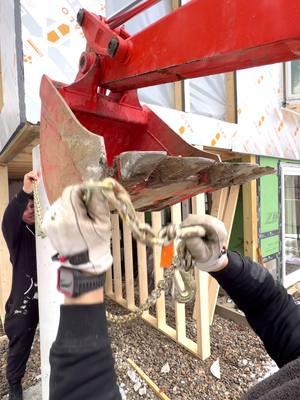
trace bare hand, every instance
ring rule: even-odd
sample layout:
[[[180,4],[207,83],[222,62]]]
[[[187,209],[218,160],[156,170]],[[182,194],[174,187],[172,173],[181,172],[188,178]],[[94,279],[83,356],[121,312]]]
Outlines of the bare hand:
[[[32,193],[33,189],[33,183],[34,181],[38,181],[38,176],[36,172],[35,171],[31,171],[26,174],[25,175],[23,181],[23,191],[29,194]]]

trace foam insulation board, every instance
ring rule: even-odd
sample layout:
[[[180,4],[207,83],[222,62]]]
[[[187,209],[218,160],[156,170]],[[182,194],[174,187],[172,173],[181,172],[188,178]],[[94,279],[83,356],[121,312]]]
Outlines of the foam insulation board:
[[[80,8],[85,8],[97,14],[105,15],[105,4],[104,0],[51,0],[46,1],[34,0],[21,0],[22,30],[24,61],[25,91],[26,117],[28,122],[37,123],[40,119],[40,102],[39,93],[40,81],[43,74],[47,74],[50,78],[67,83],[71,83],[74,79],[78,70],[78,64],[81,53],[84,51],[86,44],[82,31],[76,21],[76,15]]]

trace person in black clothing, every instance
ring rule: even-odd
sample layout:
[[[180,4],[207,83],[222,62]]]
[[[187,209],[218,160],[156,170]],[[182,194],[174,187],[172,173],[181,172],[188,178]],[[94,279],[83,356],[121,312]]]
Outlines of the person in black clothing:
[[[112,261],[109,257],[110,251],[110,228],[109,210],[105,200],[99,193],[93,193],[88,203],[83,200],[85,193],[83,185],[66,188],[60,199],[55,202],[45,215],[43,229],[60,255],[64,256],[61,260],[65,269],[70,269],[71,273],[79,272],[80,276],[98,280],[98,287],[86,284],[81,294],[71,297],[65,297],[65,304],[61,306],[59,327],[56,339],[52,346],[50,353],[51,374],[50,381],[50,400],[117,400],[121,398],[117,386],[110,343],[108,337],[102,286],[99,279],[110,266]],[[250,325],[263,342],[267,351],[280,368],[278,372],[253,387],[242,399],[247,400],[300,400],[300,309],[282,286],[276,283],[268,271],[249,259],[242,257],[237,253],[225,250],[227,234],[223,223],[215,218],[207,215],[200,216],[191,215],[181,224],[182,228],[197,225],[204,228],[202,237],[191,238],[184,234],[181,238],[194,259],[196,267],[211,274],[227,292],[238,306],[245,314]],[[60,282],[61,289],[69,287],[70,292],[70,280],[63,278]],[[199,387],[199,398],[201,398],[201,387]]]
[[[21,381],[24,375],[28,358],[29,357],[38,321],[37,282],[36,257],[34,219],[34,204],[32,194],[32,181],[37,179],[36,173],[32,171],[24,175],[23,188],[9,204],[6,209],[3,217],[2,226],[3,235],[7,244],[9,250],[11,263],[13,268],[11,292],[5,306],[6,315],[5,313],[4,329],[9,341],[6,373],[9,386],[9,400],[23,400]]]

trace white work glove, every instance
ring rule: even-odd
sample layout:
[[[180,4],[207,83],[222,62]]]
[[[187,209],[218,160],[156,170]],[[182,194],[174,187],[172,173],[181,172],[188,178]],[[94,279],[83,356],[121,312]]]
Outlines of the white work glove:
[[[199,268],[200,270],[208,272],[214,272],[224,268],[225,259],[227,256],[225,251],[227,239],[227,232],[223,222],[209,215],[195,215],[191,214],[180,224],[181,228],[199,226],[203,228],[203,236],[200,236],[192,238],[188,238],[188,230],[184,229],[182,232],[186,231],[186,238],[184,232],[182,239],[187,249],[191,254],[195,261],[195,266]]]
[[[61,197],[56,201],[52,205],[47,211],[43,219],[42,229],[49,238],[54,248],[58,251],[59,255],[67,257],[72,256],[88,251],[89,261],[83,264],[75,265],[70,264],[68,260],[61,262],[62,266],[74,268],[93,274],[102,274],[111,267],[113,259],[112,258],[110,245],[111,233],[111,225],[109,208],[107,202],[102,195],[99,190],[92,191],[87,205],[83,200],[84,184],[70,186],[65,189]]]

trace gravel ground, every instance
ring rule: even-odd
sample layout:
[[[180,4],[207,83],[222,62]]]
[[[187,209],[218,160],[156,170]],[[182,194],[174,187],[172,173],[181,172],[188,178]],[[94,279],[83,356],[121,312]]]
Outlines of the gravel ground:
[[[272,364],[259,339],[248,329],[216,316],[211,331],[211,346],[212,356],[203,362],[179,346],[174,342],[141,320],[134,321],[126,325],[110,325],[109,330],[112,341],[112,346],[115,356],[117,373],[120,385],[124,391],[128,400],[132,400],[145,398],[150,399],[158,399],[148,387],[146,395],[142,396],[134,390],[134,379],[130,378],[132,370],[127,361],[128,356],[173,400],[190,400],[194,399],[205,400],[237,400],[251,386],[265,375]],[[195,337],[195,329],[191,317],[192,309],[187,309],[187,333],[190,338]],[[211,364],[219,358],[220,360],[221,379],[215,378],[210,371]],[[122,309],[113,303],[109,303],[109,310],[118,314]],[[168,362],[170,369],[169,373],[162,373],[161,369]],[[172,315],[168,322],[172,324]]]
[[[259,340],[249,329],[237,325],[216,315],[211,331],[212,355],[207,361],[201,361],[140,319],[125,325],[109,325],[109,332],[112,339],[112,346],[116,362],[116,367],[119,383],[123,393],[123,398],[128,400],[157,399],[156,395],[136,376],[127,361],[128,356],[173,400],[192,400],[196,399],[223,400],[236,400],[254,383],[266,374],[272,365]],[[24,387],[34,386],[39,378],[40,370],[39,339],[37,334],[24,382]],[[0,392],[3,396],[7,391],[5,379],[5,361],[7,344],[7,340],[0,340]],[[210,366],[219,358],[220,360],[221,379],[217,379],[210,373]],[[194,324],[190,318],[191,310],[187,309],[187,328],[188,336],[192,338],[195,334]],[[112,302],[108,302],[108,309],[115,313],[124,313],[123,309]],[[169,311],[169,324],[173,323],[173,314]],[[168,370],[169,365],[169,372],[161,372],[163,365]]]
[[[24,389],[26,389],[37,384],[37,383],[40,378],[40,356],[39,333],[37,333],[36,336],[31,354],[27,365],[27,369],[26,374],[24,378],[23,385]],[[5,394],[7,393],[7,387],[5,375],[6,360],[7,346],[8,343],[6,338],[4,339],[0,339],[0,399],[3,399]]]

